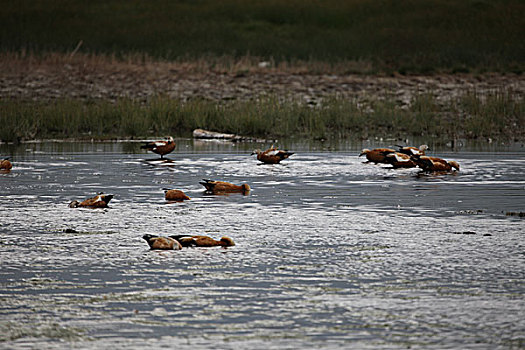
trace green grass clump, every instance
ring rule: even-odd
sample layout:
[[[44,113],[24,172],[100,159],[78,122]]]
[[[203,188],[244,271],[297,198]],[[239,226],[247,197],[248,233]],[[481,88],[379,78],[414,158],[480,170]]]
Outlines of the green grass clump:
[[[363,0],[339,1],[289,0],[242,1],[236,0],[213,1],[119,0],[108,1],[54,0],[0,0],[0,23],[0,51],[53,52],[71,52],[81,40],[80,52],[112,54],[122,57],[131,54],[144,54],[156,58],[171,60],[215,59],[225,56],[237,58],[249,55],[274,62],[315,61],[333,63],[347,62],[349,71],[355,70],[353,62],[363,62],[357,70],[366,69],[368,73],[397,71],[403,73],[430,73],[443,70],[450,72],[492,71],[523,72],[525,58],[525,15],[525,3],[520,0],[466,0],[462,1],[442,0],[383,0],[373,1]]]
[[[145,103],[127,98],[122,98],[113,103],[108,101],[59,99],[51,102],[12,100],[0,100],[0,140],[11,142],[37,138],[141,138],[160,134],[187,137],[196,128],[248,136],[274,138],[300,137],[310,139],[345,138],[367,138],[375,136],[391,136],[395,137],[422,136],[436,138],[486,138],[525,139],[525,104],[522,96],[506,91],[499,91],[482,96],[470,91],[446,103],[440,102],[431,94],[416,95],[409,105],[402,105],[392,98],[371,99],[366,103],[330,96],[314,106],[291,99],[280,99],[275,96],[264,96],[252,101],[237,100],[219,103],[207,100],[194,100],[184,101],[163,96],[157,96]]]

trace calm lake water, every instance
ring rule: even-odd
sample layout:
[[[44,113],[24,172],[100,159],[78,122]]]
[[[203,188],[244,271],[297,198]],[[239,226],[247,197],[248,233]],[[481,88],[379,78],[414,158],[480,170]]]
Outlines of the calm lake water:
[[[460,149],[457,153],[438,148],[433,154],[460,162],[462,171],[454,175],[421,176],[416,169],[396,170],[364,163],[357,155],[362,147],[372,148],[381,144],[351,144],[328,148],[296,143],[287,148],[298,152],[280,165],[260,165],[249,153],[256,145],[178,140],[177,150],[168,157],[174,162],[159,162],[156,155],[139,150],[139,143],[39,143],[0,147],[0,156],[12,155],[13,171],[0,175],[0,246],[1,258],[0,349],[141,348],[238,349],[360,348],[365,349],[513,349],[525,347],[525,218],[505,214],[525,211],[525,147],[518,145],[511,148]],[[237,245],[230,248],[186,248],[180,251],[151,251],[141,236],[145,234],[204,234],[219,238],[224,235],[233,238]],[[251,184],[250,195],[210,196],[198,182],[205,178]],[[107,210],[68,209],[70,200],[88,198],[101,191],[115,195]],[[182,203],[166,204],[162,188],[182,189],[193,199]],[[79,233],[63,232],[72,228]]]

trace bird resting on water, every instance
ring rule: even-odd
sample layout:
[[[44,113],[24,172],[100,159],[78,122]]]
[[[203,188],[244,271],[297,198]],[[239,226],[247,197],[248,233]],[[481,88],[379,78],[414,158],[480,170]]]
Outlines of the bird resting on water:
[[[76,200],[72,201],[69,205],[70,208],[76,208],[80,207],[91,208],[107,208],[109,203],[114,196],[107,194],[103,194],[102,192],[93,197],[85,200],[81,202],[80,202]]]
[[[228,182],[220,181],[216,181],[207,179],[203,179],[204,182],[200,182],[206,189],[206,191],[215,194],[234,193],[238,193],[247,194],[251,189],[248,184],[236,185]]]
[[[175,239],[184,247],[189,247],[194,246],[203,247],[224,246],[222,247],[234,246],[235,244],[231,238],[224,236],[219,240],[216,240],[208,236],[200,235],[173,235],[168,237]]]
[[[263,152],[259,149],[254,150],[251,155],[257,154],[257,160],[267,164],[277,164],[294,154],[294,152],[290,152],[286,150],[280,150],[276,148],[272,145],[273,146]]]

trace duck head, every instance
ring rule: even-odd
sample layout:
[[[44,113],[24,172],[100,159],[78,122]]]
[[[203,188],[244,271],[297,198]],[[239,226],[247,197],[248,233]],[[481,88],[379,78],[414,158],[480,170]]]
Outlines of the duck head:
[[[230,238],[225,236],[221,238],[221,242],[223,242],[225,246],[235,246],[235,244],[233,240]]]
[[[455,161],[450,161],[448,162],[450,166],[454,168],[458,171],[460,170],[460,166],[459,163],[458,163]]]
[[[79,201],[75,200],[74,200],[69,204],[69,208],[78,208],[80,203]]]
[[[360,158],[362,156],[365,155],[370,152],[370,150],[365,148],[366,149],[363,149],[359,155]]]
[[[149,234],[146,234],[142,236],[143,239],[147,241],[148,241],[152,238],[158,237],[157,236]]]

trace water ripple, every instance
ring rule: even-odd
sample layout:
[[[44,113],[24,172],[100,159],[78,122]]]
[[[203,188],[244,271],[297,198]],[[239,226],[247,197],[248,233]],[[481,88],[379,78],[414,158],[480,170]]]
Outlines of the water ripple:
[[[298,153],[281,165],[259,165],[245,154],[185,153],[171,162],[154,161],[143,155],[98,152],[30,153],[8,174],[0,174],[0,246],[2,251],[0,346],[13,349],[34,348],[204,348],[236,349],[329,348],[393,349],[410,347],[435,348],[518,348],[524,345],[523,331],[525,327],[523,218],[505,216],[506,211],[523,211],[525,196],[522,165],[523,156],[510,154],[453,155],[463,166],[457,175],[420,176],[416,169],[395,170],[365,163],[351,153]],[[186,248],[180,251],[150,251],[141,236],[145,234],[201,234],[232,237],[237,245],[229,248]],[[253,189],[249,195],[214,196],[206,194],[199,182],[203,177],[250,184]],[[116,195],[107,210],[69,209],[68,201],[85,198],[99,191]],[[162,188],[182,188],[192,199],[188,202],[166,204]],[[105,145],[101,149],[113,151],[115,146]]]

